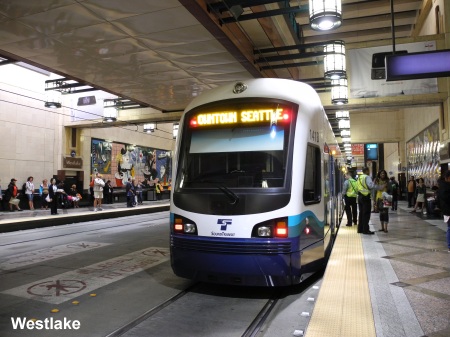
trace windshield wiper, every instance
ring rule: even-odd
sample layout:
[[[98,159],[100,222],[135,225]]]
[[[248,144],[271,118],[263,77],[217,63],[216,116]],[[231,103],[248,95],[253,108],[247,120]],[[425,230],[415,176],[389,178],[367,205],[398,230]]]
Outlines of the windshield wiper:
[[[239,201],[239,197],[233,192],[225,186],[221,185],[216,185],[218,189],[226,195],[230,201],[230,204],[234,205],[238,203]]]

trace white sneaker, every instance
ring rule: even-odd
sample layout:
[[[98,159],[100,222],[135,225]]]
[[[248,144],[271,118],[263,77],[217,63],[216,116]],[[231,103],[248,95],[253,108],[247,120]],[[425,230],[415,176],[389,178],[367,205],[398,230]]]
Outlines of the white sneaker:
[[[97,212],[98,209],[96,208],[94,208],[94,212]]]
[[[104,210],[100,207],[97,209],[100,211]]]

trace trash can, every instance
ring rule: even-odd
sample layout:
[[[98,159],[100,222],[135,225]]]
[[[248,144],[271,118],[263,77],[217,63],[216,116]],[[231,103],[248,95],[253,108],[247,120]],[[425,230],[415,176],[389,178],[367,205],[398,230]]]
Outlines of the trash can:
[[[147,199],[148,201],[152,201],[156,200],[155,195],[155,191],[153,190],[148,190],[147,193]]]

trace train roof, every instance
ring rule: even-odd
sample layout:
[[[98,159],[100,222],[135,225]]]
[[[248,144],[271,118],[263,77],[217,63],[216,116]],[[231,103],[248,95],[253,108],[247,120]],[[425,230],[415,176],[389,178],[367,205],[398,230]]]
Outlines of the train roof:
[[[237,98],[247,98],[252,97],[281,99],[292,102],[298,103],[301,105],[309,105],[323,108],[319,96],[313,88],[307,84],[297,81],[274,78],[259,78],[233,82],[206,91],[197,97],[186,107],[185,112],[197,107],[215,101]],[[242,90],[241,93],[237,91]]]

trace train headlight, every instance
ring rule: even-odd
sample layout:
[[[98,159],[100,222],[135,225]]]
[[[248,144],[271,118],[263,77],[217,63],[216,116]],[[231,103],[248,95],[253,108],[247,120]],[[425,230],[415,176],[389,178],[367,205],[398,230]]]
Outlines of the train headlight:
[[[196,233],[197,229],[196,230],[196,225],[192,223],[186,223],[184,226],[184,231],[185,233],[189,233],[191,234]]]
[[[252,232],[252,237],[271,238],[287,238],[289,233],[288,232],[288,227],[287,218],[286,217],[282,218],[279,218],[267,220],[263,222],[257,224],[253,227]]]
[[[272,237],[272,231],[271,227],[267,226],[260,226],[262,227],[258,227],[257,232],[259,237]]]
[[[174,233],[181,234],[192,234],[196,235],[197,233],[197,228],[195,222],[192,221],[186,218],[179,216],[175,216],[174,218],[173,229]]]

